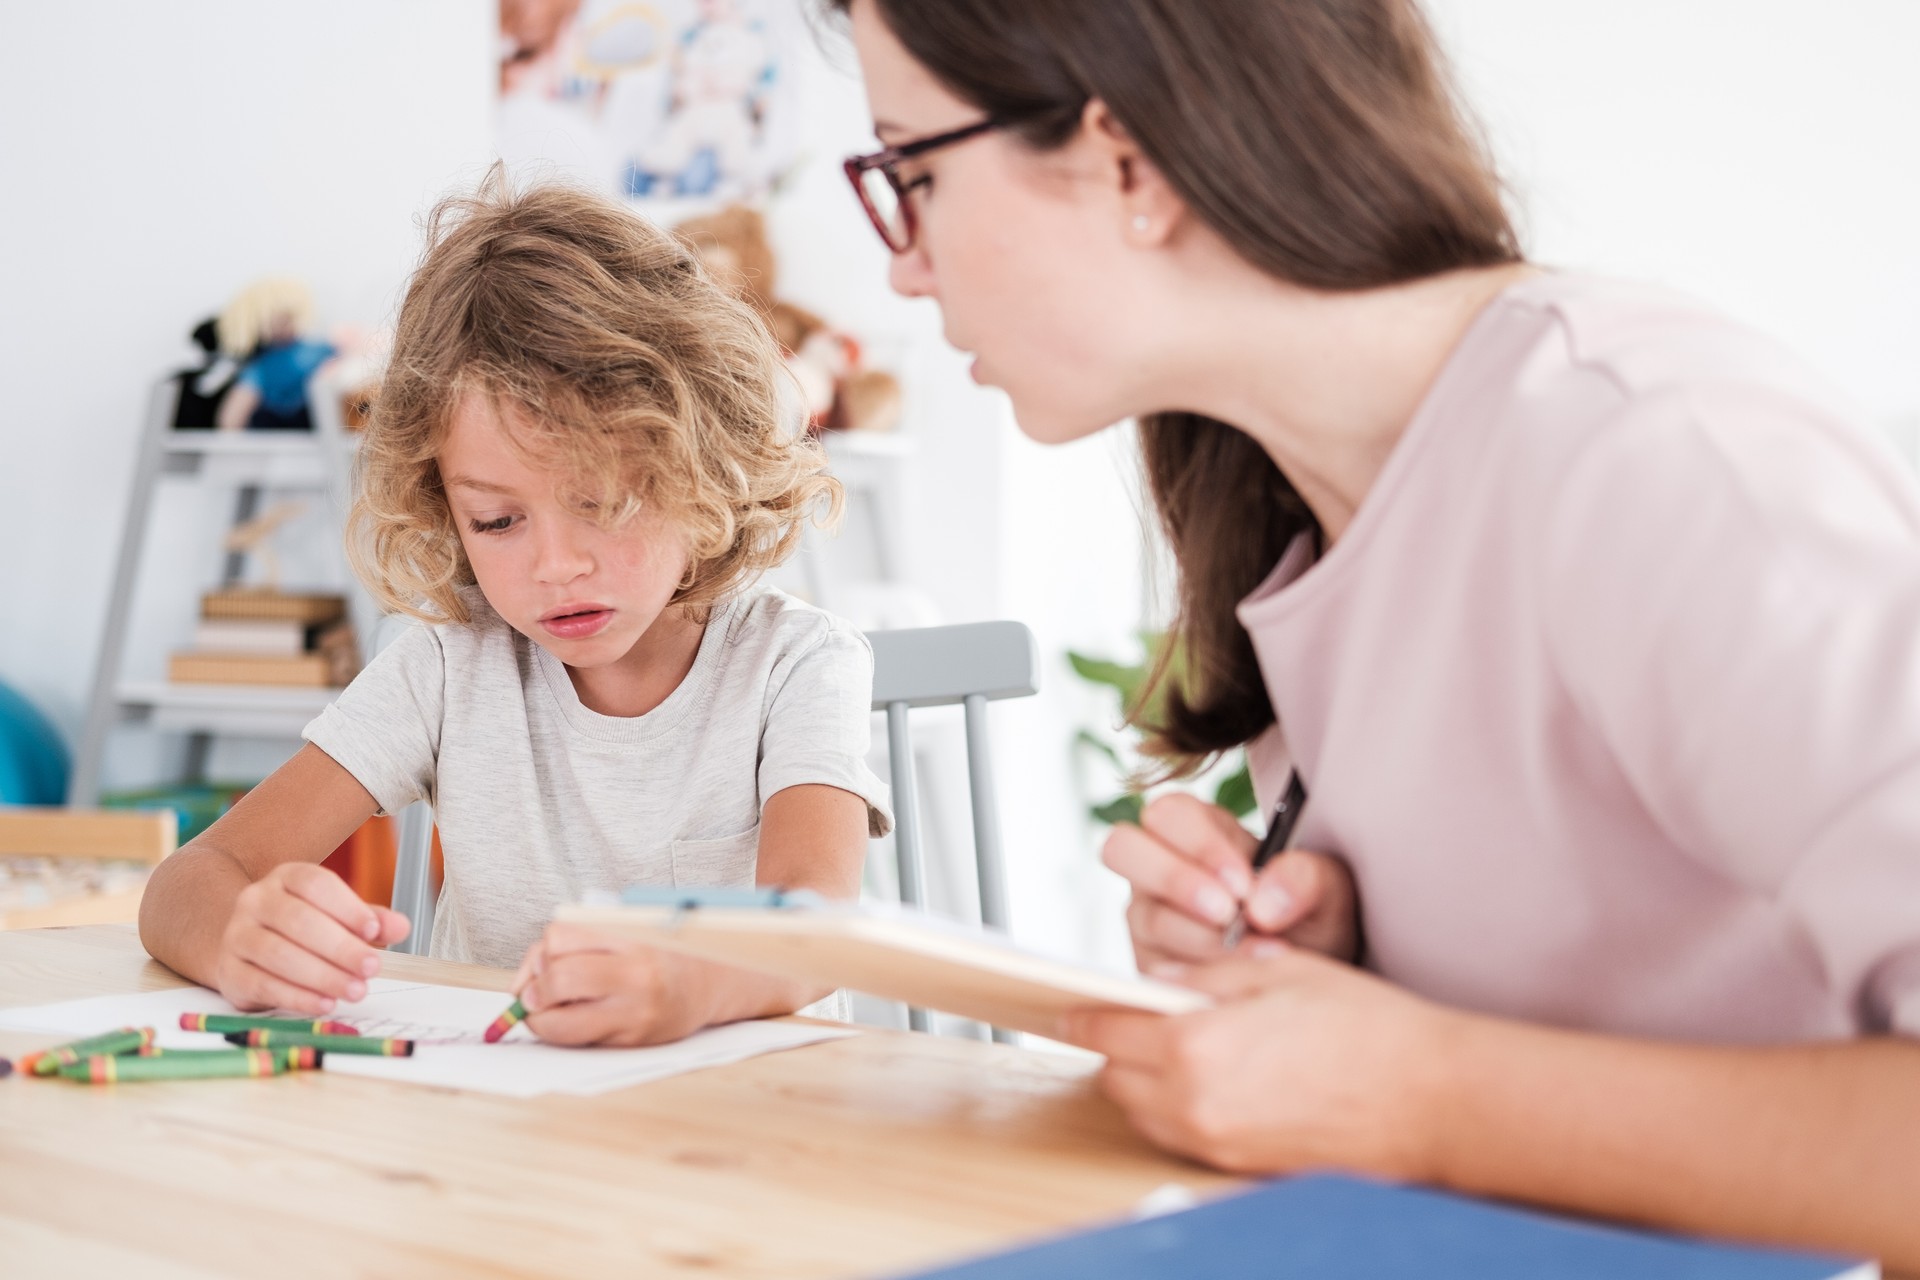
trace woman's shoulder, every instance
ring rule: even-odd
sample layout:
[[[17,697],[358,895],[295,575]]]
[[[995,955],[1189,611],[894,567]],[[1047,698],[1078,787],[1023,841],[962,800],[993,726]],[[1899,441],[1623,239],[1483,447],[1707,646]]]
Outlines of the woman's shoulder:
[[[1544,513],[1566,511],[1568,500],[1583,492],[1608,495],[1595,508],[1622,511],[1629,496],[1644,509],[1670,493],[1684,516],[1706,485],[1731,485],[1762,511],[1864,503],[1900,525],[1912,524],[1916,509],[1911,478],[1862,410],[1783,343],[1684,294],[1647,284],[1585,276],[1544,274],[1517,285],[1500,300],[1512,340],[1500,348],[1506,365],[1496,420],[1505,424],[1503,457],[1520,483],[1507,491]]]
[[[1762,388],[1827,409],[1847,409],[1842,393],[1782,341],[1684,292],[1645,282],[1581,274],[1548,272],[1527,279],[1509,289],[1499,304],[1508,311],[1529,316],[1552,355],[1534,366],[1550,377],[1558,370],[1571,377],[1602,377],[1627,403],[1682,390],[1727,386]]]

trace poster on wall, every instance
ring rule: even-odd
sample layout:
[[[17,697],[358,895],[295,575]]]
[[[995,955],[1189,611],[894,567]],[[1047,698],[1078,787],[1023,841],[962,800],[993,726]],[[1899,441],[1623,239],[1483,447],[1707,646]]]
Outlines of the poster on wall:
[[[796,162],[793,47],[808,35],[796,0],[501,0],[498,146],[513,171],[556,174],[641,203],[662,222],[727,203],[762,204]]]

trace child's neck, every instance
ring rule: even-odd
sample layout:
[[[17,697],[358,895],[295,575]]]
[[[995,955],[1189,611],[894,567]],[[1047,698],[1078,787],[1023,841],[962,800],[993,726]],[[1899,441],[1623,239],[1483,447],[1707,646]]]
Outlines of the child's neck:
[[[694,620],[679,608],[665,610],[622,658],[601,668],[565,667],[582,705],[599,714],[614,717],[637,717],[652,711],[668,698],[693,668],[705,631],[705,623]]]

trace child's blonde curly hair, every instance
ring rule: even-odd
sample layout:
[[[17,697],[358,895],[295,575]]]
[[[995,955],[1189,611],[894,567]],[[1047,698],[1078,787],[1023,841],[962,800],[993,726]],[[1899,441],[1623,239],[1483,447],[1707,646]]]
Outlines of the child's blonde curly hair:
[[[681,241],[606,199],[557,185],[513,191],[498,165],[473,195],[443,199],[427,220],[427,248],[403,300],[390,359],[366,429],[347,541],[352,564],[384,608],[431,622],[471,620],[459,590],[476,580],[461,547],[436,459],[457,402],[474,393],[511,409],[513,444],[568,479],[562,489],[582,513],[611,528],[644,508],[666,515],[689,538],[689,567],[671,602],[698,611],[723,599],[794,552],[809,515],[826,524],[839,516],[843,493],[781,394],[785,372],[778,349],[759,318],[710,279]]]

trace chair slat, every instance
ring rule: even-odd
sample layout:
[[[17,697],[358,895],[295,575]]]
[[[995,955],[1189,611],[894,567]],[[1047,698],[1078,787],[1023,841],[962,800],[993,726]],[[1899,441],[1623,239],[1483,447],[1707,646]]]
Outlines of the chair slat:
[[[1037,691],[1037,649],[1030,629],[1012,620],[866,633],[875,657],[873,707],[878,711],[895,702],[914,707],[961,704],[971,695],[991,700],[1034,695]]]

